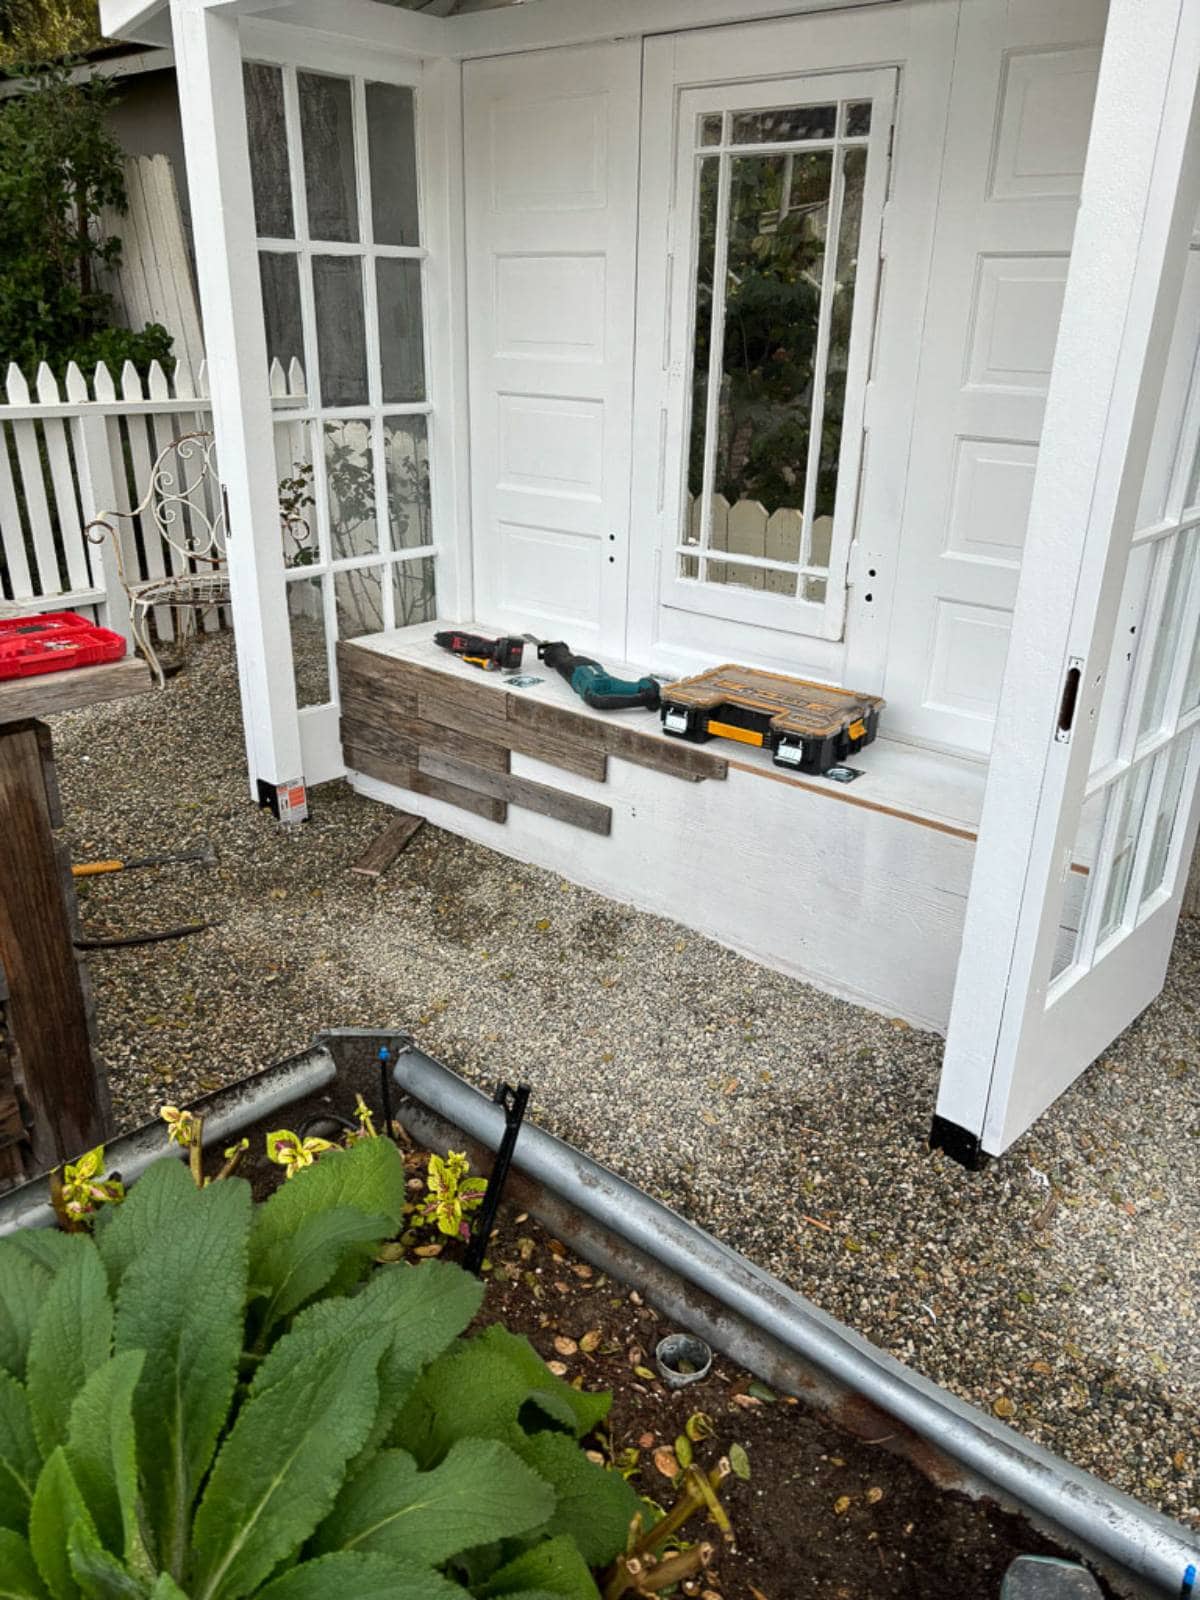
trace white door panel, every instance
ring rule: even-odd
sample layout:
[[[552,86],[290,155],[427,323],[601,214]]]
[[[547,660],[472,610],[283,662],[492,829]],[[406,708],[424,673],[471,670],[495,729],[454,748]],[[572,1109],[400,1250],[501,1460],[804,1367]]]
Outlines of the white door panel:
[[[576,647],[623,655],[628,509],[639,66],[639,49],[631,42],[469,62],[464,69],[474,559],[478,616],[516,631],[565,632]]]
[[[987,753],[1007,652],[1038,447],[1069,259],[1106,9],[1105,0],[1072,0],[1042,8],[969,0],[963,9],[948,125],[935,247],[885,684],[888,730],[939,744]]]
[[[1200,15],[1188,0],[1113,1],[1071,276],[1035,485],[942,1076],[934,1139],[967,1155],[1004,1151],[1158,993],[1165,974],[1197,829],[1200,762],[1200,241],[1192,237],[1200,194]],[[1130,103],[1153,109],[1136,128],[1123,112]]]

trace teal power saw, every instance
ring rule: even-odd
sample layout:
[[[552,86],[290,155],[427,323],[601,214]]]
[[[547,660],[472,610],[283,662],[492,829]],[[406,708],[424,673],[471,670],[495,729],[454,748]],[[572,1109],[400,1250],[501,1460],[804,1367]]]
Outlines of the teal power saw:
[[[653,677],[644,677],[637,680],[624,680],[611,676],[601,664],[593,659],[575,654],[565,642],[542,642],[530,635],[525,637],[537,646],[538,659],[557,672],[590,707],[604,712],[638,707],[657,712],[660,702],[660,686]]]

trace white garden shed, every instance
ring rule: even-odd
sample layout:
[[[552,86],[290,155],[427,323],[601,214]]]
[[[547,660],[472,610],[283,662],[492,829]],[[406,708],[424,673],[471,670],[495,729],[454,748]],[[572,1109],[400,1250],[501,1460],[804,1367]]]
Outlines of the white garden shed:
[[[1161,989],[1196,831],[1200,734],[1200,129],[1200,5],[1183,0],[545,0],[407,8],[374,0],[101,0],[106,32],[175,48],[217,445],[230,525],[229,559],[252,788],[318,784],[346,772],[365,792],[701,930],[772,965],[948,1035],[934,1136],[964,1159],[1005,1150]],[[557,681],[511,690],[433,649],[437,620],[565,639],[579,652],[673,677],[731,660],[885,695],[882,729],[852,786],[778,772],[761,751],[708,745],[722,759],[684,772],[644,712],[590,713]],[[268,369],[302,367],[304,394],[272,409]]]

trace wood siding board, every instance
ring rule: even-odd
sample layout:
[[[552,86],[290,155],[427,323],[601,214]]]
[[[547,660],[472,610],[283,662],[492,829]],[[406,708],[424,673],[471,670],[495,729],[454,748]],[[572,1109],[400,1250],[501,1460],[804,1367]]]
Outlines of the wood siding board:
[[[510,750],[598,782],[607,781],[607,756],[597,745],[575,736],[550,735],[534,728],[520,726],[507,719],[500,731],[495,728],[495,718],[472,710],[463,704],[423,690],[418,694],[418,709],[421,717],[484,740],[500,737]]]
[[[416,834],[424,826],[424,818],[406,812],[397,812],[390,821],[350,867],[350,871],[374,878],[380,877],[406,848]]]
[[[470,763],[422,749],[419,761],[421,771],[434,778],[459,783],[483,793],[597,834],[608,835],[611,831],[612,809],[597,803],[509,773],[494,773]]]
[[[123,661],[33,677],[13,679],[0,684],[0,724],[40,717],[104,701],[149,691],[154,686],[145,662],[127,656]]]
[[[445,801],[490,821],[501,823],[507,818],[507,807],[504,802],[452,782],[443,781],[420,771],[416,767],[398,764],[367,750],[356,748],[346,751],[347,765],[353,770],[410,792]]]

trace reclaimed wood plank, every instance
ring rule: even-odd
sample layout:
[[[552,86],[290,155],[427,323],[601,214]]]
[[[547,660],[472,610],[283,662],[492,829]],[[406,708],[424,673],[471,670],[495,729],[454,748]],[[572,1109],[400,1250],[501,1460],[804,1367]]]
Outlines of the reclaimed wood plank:
[[[0,724],[41,717],[112,699],[122,698],[150,691],[154,684],[147,665],[139,658],[127,657],[122,661],[0,682]]]
[[[343,714],[339,724],[341,741],[346,751],[364,749],[399,765],[415,767],[417,756],[416,744],[374,724],[365,723]]]
[[[9,989],[8,1016],[21,1056],[25,1094],[32,1118],[35,1156],[47,1164],[71,1158],[103,1141],[108,1132],[103,1087],[91,1054],[86,1004],[73,942],[70,910],[64,898],[61,864],[50,823],[43,771],[43,753],[36,727],[0,731],[0,884],[0,956]]]
[[[350,867],[349,871],[373,878],[381,877],[408,845],[424,825],[424,818],[405,812],[397,812],[383,830],[367,847]]]
[[[585,727],[607,753],[646,767],[689,781],[726,778],[728,769],[725,760],[693,745],[668,739],[657,731],[657,723],[642,729],[615,721],[589,717],[567,708],[509,694],[507,698],[508,719],[521,727],[540,730],[547,735],[580,738]]]
[[[596,802],[508,773],[496,773],[469,762],[422,749],[419,759],[420,770],[431,777],[455,783],[600,835],[608,835],[611,831],[612,809]]]
[[[507,807],[504,802],[456,783],[444,781],[422,772],[415,766],[400,765],[365,749],[357,748],[346,751],[347,766],[365,775],[427,797],[440,799],[491,821],[503,823],[507,816]]]
[[[548,734],[538,729],[525,727],[506,719],[497,736],[494,717],[480,715],[459,702],[448,700],[422,689],[418,695],[418,713],[422,719],[447,726],[480,739],[500,737],[511,750],[599,782],[605,782],[607,777],[607,756],[603,749],[572,735]]]

